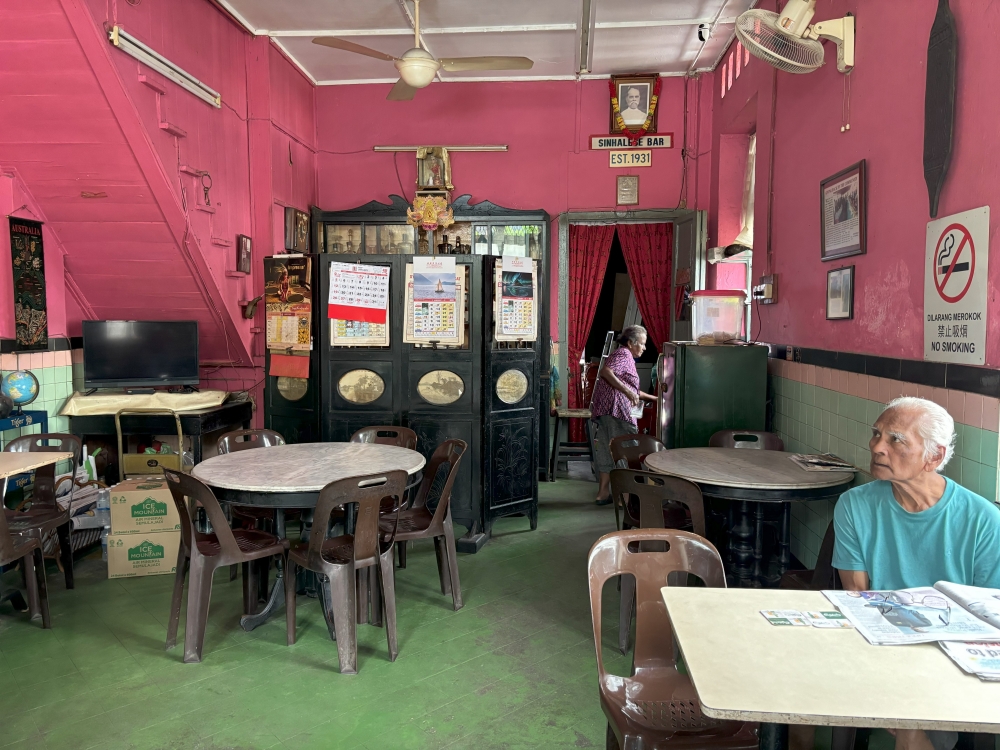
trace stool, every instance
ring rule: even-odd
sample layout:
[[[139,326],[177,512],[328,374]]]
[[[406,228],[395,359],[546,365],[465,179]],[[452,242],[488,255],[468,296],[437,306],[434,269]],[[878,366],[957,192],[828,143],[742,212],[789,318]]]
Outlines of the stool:
[[[593,450],[590,429],[590,422],[592,415],[590,409],[567,409],[557,408],[555,412],[556,419],[553,437],[552,463],[548,481],[555,482],[555,475],[560,462],[580,461],[593,462]],[[571,419],[585,419],[586,443],[559,441],[560,427],[563,421]]]

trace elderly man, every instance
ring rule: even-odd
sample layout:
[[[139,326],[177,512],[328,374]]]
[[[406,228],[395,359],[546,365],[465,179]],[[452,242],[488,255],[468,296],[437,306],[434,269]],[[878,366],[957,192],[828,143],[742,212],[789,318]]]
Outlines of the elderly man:
[[[880,590],[930,586],[941,580],[962,584],[1000,588],[1000,508],[939,474],[953,455],[955,438],[954,421],[944,408],[924,399],[905,397],[892,400],[875,423],[869,445],[871,453],[870,472],[876,481],[854,488],[843,495],[837,503],[834,520],[836,539],[833,560],[846,590]],[[896,730],[896,750],[951,750],[957,741],[956,733]],[[808,728],[795,727],[793,746],[802,747]]]
[[[640,107],[641,101],[641,93],[639,89],[635,87],[629,87],[626,93],[626,108],[620,112],[625,126],[640,126],[644,124],[648,114],[647,110]]]

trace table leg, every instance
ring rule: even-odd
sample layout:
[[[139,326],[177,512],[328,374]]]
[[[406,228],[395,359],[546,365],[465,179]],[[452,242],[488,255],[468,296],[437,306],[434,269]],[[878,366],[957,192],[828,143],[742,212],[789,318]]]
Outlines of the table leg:
[[[761,723],[759,730],[759,746],[760,750],[787,750],[788,746],[788,725]]]
[[[270,616],[276,612],[283,602],[284,596],[284,575],[283,564],[280,558],[276,561],[276,570],[275,579],[265,606],[260,610],[253,614],[243,616],[240,621],[241,626],[247,633],[265,623]],[[285,522],[283,509],[276,509],[276,518],[275,527],[276,535],[280,539],[285,538]],[[288,585],[294,585],[293,581]]]
[[[735,582],[738,587],[748,587],[751,583],[753,571],[752,561],[754,556],[754,549],[751,541],[754,536],[754,530],[750,523],[749,501],[739,501],[737,512],[737,520],[730,533],[730,554],[733,565],[733,571]]]
[[[766,567],[763,559],[764,555],[763,551],[764,533],[764,518],[765,512],[763,503],[756,503],[754,510],[754,520],[753,569],[751,585],[755,587],[762,587],[764,583],[765,573]]]
[[[791,563],[790,546],[790,525],[791,503],[786,502],[782,504],[782,516],[780,530],[779,549],[779,566],[778,579],[789,569]]]

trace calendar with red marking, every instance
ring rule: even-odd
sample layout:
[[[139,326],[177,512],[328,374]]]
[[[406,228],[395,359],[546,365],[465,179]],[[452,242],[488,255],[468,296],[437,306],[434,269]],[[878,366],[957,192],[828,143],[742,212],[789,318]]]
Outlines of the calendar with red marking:
[[[328,316],[332,319],[380,324],[385,325],[387,320],[389,281],[390,267],[384,266],[330,262],[330,285],[328,303]]]

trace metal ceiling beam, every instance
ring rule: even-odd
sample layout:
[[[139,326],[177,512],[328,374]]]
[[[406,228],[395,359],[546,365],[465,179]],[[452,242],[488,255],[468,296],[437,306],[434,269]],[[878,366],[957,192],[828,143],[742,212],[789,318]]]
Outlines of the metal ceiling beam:
[[[596,20],[596,7],[598,0],[582,0],[582,10],[579,37],[578,70],[579,74],[585,74],[590,72],[593,62],[593,39]]]
[[[492,33],[522,33],[564,31],[576,31],[579,27],[574,23],[553,23],[551,24],[533,24],[466,27],[438,27],[424,28],[421,35],[473,34]],[[258,33],[267,34],[273,37],[304,37],[327,36],[347,37],[364,36],[410,36],[413,32],[412,28],[384,28],[382,29],[363,29],[259,30]],[[712,18],[692,19],[675,19],[655,21],[592,22],[591,29],[600,29],[656,28],[686,26],[715,23],[722,24],[735,23],[735,18],[726,17],[716,21]],[[596,4],[596,0],[584,1],[587,5]]]

